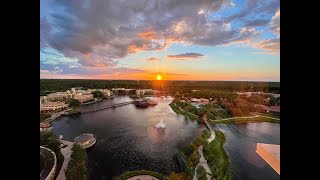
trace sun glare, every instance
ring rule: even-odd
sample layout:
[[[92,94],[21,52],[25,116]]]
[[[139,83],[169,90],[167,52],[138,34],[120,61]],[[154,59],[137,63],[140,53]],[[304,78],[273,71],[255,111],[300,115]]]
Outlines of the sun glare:
[[[162,78],[162,77],[159,73],[157,76],[157,80],[161,80]]]

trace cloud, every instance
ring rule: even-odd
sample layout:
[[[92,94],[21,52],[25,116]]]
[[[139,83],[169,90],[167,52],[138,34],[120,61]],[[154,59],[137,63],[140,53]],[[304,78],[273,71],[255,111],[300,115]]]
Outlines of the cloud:
[[[273,54],[281,52],[280,51],[280,38],[276,38],[276,39],[265,40],[254,44],[255,47],[265,50],[265,51]]]
[[[279,38],[280,36],[280,9],[279,9],[272,18],[270,23],[271,29]]]
[[[168,0],[128,1],[124,2],[117,0],[57,0],[50,3],[49,9],[45,16],[40,18],[40,49],[50,48],[55,50],[61,54],[63,59],[77,59],[77,64],[71,64],[65,65],[61,62],[55,65],[64,66],[76,66],[96,68],[115,69],[118,65],[119,60],[131,54],[138,53],[142,51],[156,51],[163,50],[169,47],[174,43],[180,43],[186,45],[216,46],[232,44],[234,42],[239,42],[254,38],[259,35],[256,31],[249,31],[243,32],[243,27],[248,29],[260,26],[264,26],[270,22],[273,31],[278,31],[274,22],[276,19],[272,17],[272,22],[268,21],[265,17],[270,14],[274,15],[279,8],[280,4],[279,0],[269,0],[265,1],[251,0],[247,0],[240,10],[233,14],[227,17],[223,16],[217,19],[212,19],[210,15],[216,14],[228,7],[232,7],[231,0],[200,1],[190,0]],[[236,26],[231,25],[236,21],[243,22]],[[79,69],[77,73],[83,73],[82,69],[76,68],[72,69]],[[45,0],[40,3],[48,3],[50,2]],[[186,60],[191,57],[182,57]],[[44,57],[40,58],[47,62]],[[252,18],[253,14],[257,17]]]
[[[52,9],[58,9],[41,20],[41,43],[57,50],[62,53],[67,57],[79,59],[79,63],[85,66],[100,66],[113,64],[113,60],[125,57],[129,54],[137,53],[141,51],[160,50],[167,48],[174,42],[182,42],[192,44],[207,45],[211,46],[220,45],[238,39],[239,33],[235,30],[226,29],[223,24],[221,26],[212,22],[205,16],[199,16],[199,10],[210,13],[219,11],[223,5],[230,4],[230,0],[204,1],[200,2],[191,0],[180,1],[178,0],[165,0],[160,2],[155,0],[145,1],[139,1],[122,3],[115,0],[93,0],[88,2],[84,1],[60,0],[52,4]],[[84,54],[93,53],[89,61]]]
[[[151,61],[156,61],[161,59],[154,57],[149,57],[151,58],[147,58],[146,60]]]
[[[178,60],[182,60],[195,59],[202,58],[204,55],[197,53],[184,53],[182,54],[172,55],[168,55],[167,58],[169,59]]]

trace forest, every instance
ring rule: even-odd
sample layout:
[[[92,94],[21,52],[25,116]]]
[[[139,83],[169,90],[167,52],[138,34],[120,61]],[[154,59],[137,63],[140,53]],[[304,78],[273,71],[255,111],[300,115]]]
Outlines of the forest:
[[[51,92],[65,91],[74,87],[81,87],[84,89],[101,89],[122,88],[145,89],[150,88],[158,90],[162,90],[174,94],[177,92],[182,93],[189,93],[193,90],[209,90],[232,91],[259,91],[276,93],[280,93],[280,82],[257,82],[235,81],[162,81],[140,80],[92,80],[70,79],[40,79],[40,95],[45,95]]]

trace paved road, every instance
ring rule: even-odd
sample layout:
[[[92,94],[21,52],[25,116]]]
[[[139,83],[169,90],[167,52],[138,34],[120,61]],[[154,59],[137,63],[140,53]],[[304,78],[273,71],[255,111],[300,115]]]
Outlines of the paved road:
[[[66,180],[65,171],[67,168],[67,166],[69,162],[72,151],[71,149],[74,143],[75,142],[72,142],[64,140],[58,140],[62,143],[69,146],[65,147],[66,148],[61,148],[61,153],[62,153],[64,157],[64,161],[60,171],[56,179],[57,180]]]

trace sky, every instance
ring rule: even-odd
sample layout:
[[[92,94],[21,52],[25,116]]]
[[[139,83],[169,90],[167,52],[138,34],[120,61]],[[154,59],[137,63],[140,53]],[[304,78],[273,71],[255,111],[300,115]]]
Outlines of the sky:
[[[230,81],[275,81],[280,82],[280,0],[40,0],[40,79],[116,79],[139,80],[155,80],[157,75],[161,74],[163,80],[207,80]]]

